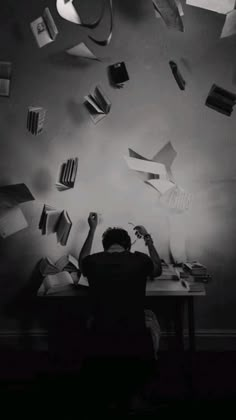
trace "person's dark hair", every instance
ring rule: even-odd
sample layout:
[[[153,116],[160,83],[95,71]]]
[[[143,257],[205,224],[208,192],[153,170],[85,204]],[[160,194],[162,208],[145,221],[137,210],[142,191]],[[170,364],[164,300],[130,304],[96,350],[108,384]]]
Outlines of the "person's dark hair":
[[[105,251],[109,249],[111,245],[118,244],[123,247],[127,250],[130,250],[131,246],[131,239],[127,231],[123,229],[118,227],[114,227],[114,228],[109,227],[103,234],[102,237],[102,241],[103,247]]]

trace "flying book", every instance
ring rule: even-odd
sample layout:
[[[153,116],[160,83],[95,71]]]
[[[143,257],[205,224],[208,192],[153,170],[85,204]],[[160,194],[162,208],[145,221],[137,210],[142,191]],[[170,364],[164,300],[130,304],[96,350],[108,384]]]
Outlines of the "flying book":
[[[57,241],[64,247],[67,243],[70,232],[72,226],[72,222],[68,214],[65,210],[61,211],[47,205],[44,205],[42,213],[40,219],[39,224],[39,228],[43,235],[48,235],[56,232],[57,237]]]
[[[105,94],[100,86],[98,84],[95,89],[93,94],[90,94],[84,97],[85,101],[84,103],[89,112],[90,116],[92,120],[95,124],[106,116],[110,111],[111,107],[111,103],[107,96]]]
[[[0,186],[0,208],[13,207],[21,203],[27,202],[33,200],[34,200],[34,198],[27,186],[23,183],[18,183],[20,184],[15,184],[3,186]]]
[[[79,271],[79,269],[78,260],[70,254],[68,255],[63,256],[56,261],[56,263],[53,263],[50,258],[47,257],[42,259],[39,266],[40,273],[44,276],[50,274],[55,274],[64,271],[71,272],[75,272]]]
[[[30,24],[30,26],[39,48],[40,48],[54,41],[56,38],[58,34],[58,30],[51,14],[49,8],[45,8],[43,14],[43,16],[38,18]]]
[[[12,69],[12,63],[10,62],[1,61],[0,64],[0,96],[10,97],[10,88]]]
[[[46,114],[46,110],[44,108],[40,107],[33,107],[31,105],[28,109],[27,122],[27,128],[32,134],[37,135],[42,133],[45,119]]]
[[[192,194],[187,192],[182,188],[178,186],[175,183],[175,187],[166,192],[166,193],[162,194],[160,199],[163,205],[168,208],[172,210],[176,210],[178,212],[186,211],[190,208],[193,198]]]
[[[119,88],[123,87],[125,82],[129,80],[129,77],[126,66],[124,62],[119,62],[109,66],[108,65],[109,77],[111,84]]]
[[[180,89],[183,90],[185,89],[185,85],[186,83],[181,74],[176,63],[173,61],[169,61],[169,64],[174,77]]]
[[[0,235],[3,239],[27,227],[28,225],[23,213],[19,207],[15,207],[8,209],[3,212],[1,212],[0,217]]]
[[[177,5],[177,1],[175,0],[152,0],[153,5],[156,16],[157,17],[161,17],[165,23],[168,28],[171,28],[179,31],[184,32],[184,27],[182,19],[180,13],[182,13],[182,6]]]
[[[164,194],[172,188],[174,188],[176,184],[175,185],[172,181],[159,179],[154,179],[154,178],[147,181],[146,182],[146,183],[154,187],[160,194]]]
[[[75,159],[69,159],[61,165],[59,172],[58,180],[56,184],[57,190],[62,191],[73,188],[75,183],[77,173],[78,163],[78,158],[73,158]]]
[[[87,46],[84,42],[82,42],[78,44],[71,48],[66,50],[66,53],[70,55],[88,59],[99,60],[94,54]]]
[[[236,10],[234,9],[226,15],[225,21],[221,34],[221,38],[232,36],[236,34]]]
[[[206,100],[205,105],[215,110],[228,116],[230,116],[233,110],[233,106],[235,105],[236,99],[236,95],[220,87],[215,84],[213,84],[211,89]]]

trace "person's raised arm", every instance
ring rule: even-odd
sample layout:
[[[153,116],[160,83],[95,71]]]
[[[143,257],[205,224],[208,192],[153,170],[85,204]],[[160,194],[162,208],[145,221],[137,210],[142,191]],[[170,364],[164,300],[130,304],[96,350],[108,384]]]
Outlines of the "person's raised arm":
[[[140,225],[134,227],[135,233],[138,238],[139,238],[143,237],[145,244],[148,248],[149,254],[154,266],[153,275],[153,277],[157,277],[161,275],[162,273],[162,269],[161,260],[157,251],[155,247],[151,236],[147,231],[144,226]]]
[[[83,272],[82,267],[82,263],[83,259],[89,255],[90,255],[92,247],[94,236],[98,221],[98,217],[97,213],[90,213],[88,218],[89,230],[87,237],[81,250],[78,261],[79,261],[79,267],[82,272]]]

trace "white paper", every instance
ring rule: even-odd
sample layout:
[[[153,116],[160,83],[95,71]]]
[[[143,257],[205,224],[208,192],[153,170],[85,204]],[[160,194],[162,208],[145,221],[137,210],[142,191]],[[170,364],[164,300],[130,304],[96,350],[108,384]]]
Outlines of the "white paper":
[[[176,185],[172,182],[167,180],[152,179],[147,181],[147,183],[151,185],[162,194],[166,193],[168,191]]]
[[[226,17],[225,21],[221,34],[220,38],[228,37],[233,35],[236,34],[236,10],[233,10],[227,14]]]
[[[156,162],[144,160],[139,159],[125,156],[125,159],[130,169],[132,169],[138,171],[145,172],[153,174],[160,175],[164,177],[167,175],[165,165]]]
[[[47,28],[43,18],[41,16],[34,21],[30,23],[31,28],[37,43],[39,47],[40,48],[48,44],[49,43],[53,42],[53,40],[50,36]],[[42,31],[40,32],[38,28],[41,27]]]
[[[205,9],[219,13],[224,14],[226,14],[233,10],[235,6],[235,0],[186,0],[186,4],[188,5],[197,7]]]
[[[3,239],[27,227],[28,225],[23,213],[22,212],[20,208],[16,207],[15,207],[8,210],[0,216],[0,235]]]
[[[57,0],[56,4],[57,10],[60,16],[65,19],[73,23],[82,25],[82,23],[81,19],[76,10],[73,4],[73,0],[69,0],[66,4],[64,0]]]
[[[86,45],[86,44],[82,42],[78,44],[71,48],[66,50],[66,54],[67,53],[71,55],[85,58],[97,60],[97,58],[92,52]]]

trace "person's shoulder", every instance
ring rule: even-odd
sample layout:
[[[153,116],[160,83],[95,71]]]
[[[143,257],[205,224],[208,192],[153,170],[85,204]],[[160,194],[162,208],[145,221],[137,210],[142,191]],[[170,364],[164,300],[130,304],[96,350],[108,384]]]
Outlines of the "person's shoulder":
[[[149,261],[150,259],[150,257],[146,254],[142,252],[136,251],[132,254],[136,256],[135,257],[140,259],[141,261],[141,259],[145,261]]]
[[[94,261],[103,257],[105,253],[103,252],[97,252],[99,253],[94,253],[89,255],[84,258],[86,260],[92,262],[90,261]]]

